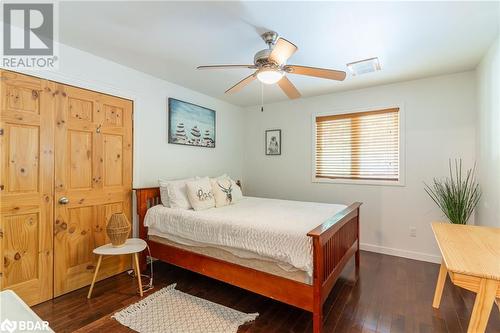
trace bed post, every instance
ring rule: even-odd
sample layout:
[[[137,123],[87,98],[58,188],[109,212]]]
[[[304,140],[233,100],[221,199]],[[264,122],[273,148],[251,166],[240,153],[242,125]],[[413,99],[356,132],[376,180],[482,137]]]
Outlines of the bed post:
[[[313,333],[321,333],[323,324],[323,313],[322,309],[323,305],[322,298],[322,286],[323,282],[322,278],[323,274],[323,252],[321,244],[319,237],[313,237],[313,256],[314,260],[313,265],[313,307]]]
[[[148,228],[144,225],[144,221],[148,208],[160,203],[161,202],[159,188],[157,187],[155,188],[146,188],[134,189],[136,193],[136,204],[138,217],[139,229],[139,237],[147,242],[148,242]],[[147,267],[147,254],[143,251],[140,255],[140,262],[141,270],[144,271]]]
[[[359,207],[358,209],[358,213],[356,217],[356,222],[357,228],[356,232],[357,244],[357,249],[355,255],[355,268],[356,280],[359,276],[360,270],[360,229],[359,222],[360,218],[359,213]]]

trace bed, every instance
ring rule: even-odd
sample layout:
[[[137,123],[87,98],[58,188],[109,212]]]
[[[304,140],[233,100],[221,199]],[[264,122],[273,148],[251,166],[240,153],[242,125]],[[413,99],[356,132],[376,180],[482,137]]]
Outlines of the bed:
[[[359,270],[359,210],[361,203],[354,203],[350,206],[246,197],[234,205],[202,211],[171,209],[161,205],[159,188],[142,188],[136,190],[140,237],[147,241],[154,258],[222,281],[306,310],[313,314],[313,333],[322,332],[322,307],[342,270],[351,257],[355,257],[356,275]]]

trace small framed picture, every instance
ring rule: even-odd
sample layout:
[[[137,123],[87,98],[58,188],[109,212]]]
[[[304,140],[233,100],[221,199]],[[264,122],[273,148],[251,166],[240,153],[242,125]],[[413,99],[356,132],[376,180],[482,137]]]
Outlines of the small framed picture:
[[[281,130],[279,129],[275,129],[271,130],[266,130],[265,133],[265,151],[266,155],[281,155]]]

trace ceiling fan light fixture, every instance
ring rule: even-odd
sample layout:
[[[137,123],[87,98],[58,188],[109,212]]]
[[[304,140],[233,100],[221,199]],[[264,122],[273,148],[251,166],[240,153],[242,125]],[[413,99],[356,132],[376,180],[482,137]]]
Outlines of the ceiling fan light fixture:
[[[227,94],[232,94],[240,91],[256,79],[262,83],[268,85],[277,84],[282,91],[291,99],[301,98],[301,94],[288,78],[288,74],[301,75],[339,81],[343,81],[347,74],[343,71],[324,68],[294,65],[290,65],[286,62],[298,49],[296,45],[281,37],[280,38],[276,32],[270,31],[263,34],[262,37],[268,46],[266,49],[258,51],[254,56],[254,63],[251,65],[210,65],[198,66],[197,69],[232,69],[243,68],[254,69],[254,72],[241,80],[224,92]]]
[[[263,69],[257,72],[257,79],[261,82],[265,84],[274,84],[281,80],[282,76],[283,77],[284,73],[282,70],[268,69]]]

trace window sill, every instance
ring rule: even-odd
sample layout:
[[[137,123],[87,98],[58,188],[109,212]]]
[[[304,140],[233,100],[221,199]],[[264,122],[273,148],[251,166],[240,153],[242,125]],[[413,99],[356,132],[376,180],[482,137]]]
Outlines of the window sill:
[[[320,178],[313,176],[312,179],[312,183],[323,183],[338,184],[361,185],[389,186],[397,186],[402,187],[406,185],[403,179],[397,180],[399,181],[382,180],[356,179],[340,179]]]

